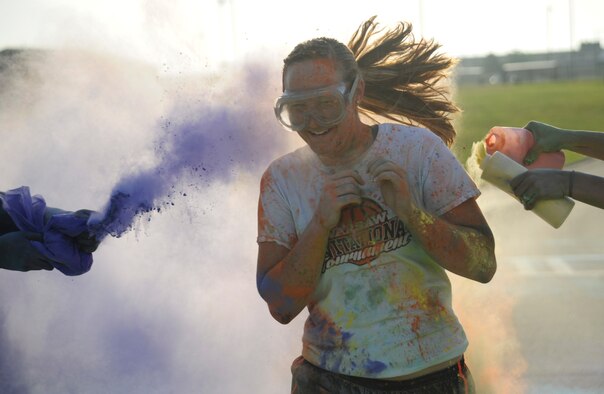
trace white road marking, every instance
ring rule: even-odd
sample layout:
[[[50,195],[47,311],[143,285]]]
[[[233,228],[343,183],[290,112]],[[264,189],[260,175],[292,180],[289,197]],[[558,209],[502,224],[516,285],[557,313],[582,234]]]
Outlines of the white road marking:
[[[500,265],[504,267],[503,271],[514,275],[527,276],[604,276],[604,254],[575,254],[573,255],[526,255],[505,257],[501,258]],[[588,267],[585,268],[586,263]]]
[[[546,258],[548,264],[554,272],[555,274],[562,275],[573,275],[574,269],[567,263],[565,259],[560,256],[551,256]]]
[[[529,276],[537,274],[538,272],[534,267],[534,261],[535,261],[533,256],[517,256],[508,260],[514,267],[514,270],[520,275],[525,276]],[[504,258],[504,262],[506,261]]]

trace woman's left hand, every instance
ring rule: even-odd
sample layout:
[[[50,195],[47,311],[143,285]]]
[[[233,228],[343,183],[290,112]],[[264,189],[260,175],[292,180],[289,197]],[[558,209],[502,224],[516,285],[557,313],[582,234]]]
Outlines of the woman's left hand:
[[[405,216],[410,209],[410,194],[407,179],[407,175],[405,170],[395,163],[391,161],[383,159],[376,159],[369,164],[368,169],[369,174],[375,182],[379,184],[384,202],[400,217]]]

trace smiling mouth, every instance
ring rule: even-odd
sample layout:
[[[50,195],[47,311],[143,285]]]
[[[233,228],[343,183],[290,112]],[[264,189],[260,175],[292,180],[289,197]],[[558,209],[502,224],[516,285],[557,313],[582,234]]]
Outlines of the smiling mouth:
[[[314,131],[308,130],[306,131],[310,134],[313,135],[318,136],[326,134],[334,128],[326,128],[328,129]]]

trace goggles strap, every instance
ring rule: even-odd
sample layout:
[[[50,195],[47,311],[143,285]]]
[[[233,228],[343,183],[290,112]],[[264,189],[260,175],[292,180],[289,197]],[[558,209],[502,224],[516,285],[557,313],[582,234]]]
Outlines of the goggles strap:
[[[358,84],[360,78],[358,72],[348,93],[348,104],[352,103],[352,100],[354,96],[356,93],[356,91]]]

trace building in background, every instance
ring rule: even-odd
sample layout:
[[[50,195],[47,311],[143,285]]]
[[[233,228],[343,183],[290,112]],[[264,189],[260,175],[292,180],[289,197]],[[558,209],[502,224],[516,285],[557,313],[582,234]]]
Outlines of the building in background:
[[[604,51],[601,47],[599,42],[586,42],[581,44],[579,51],[536,53],[532,54],[516,52],[500,56],[490,55],[483,57],[462,58],[454,71],[454,78],[459,85],[472,84],[526,83],[544,81],[582,79],[604,79]]]

